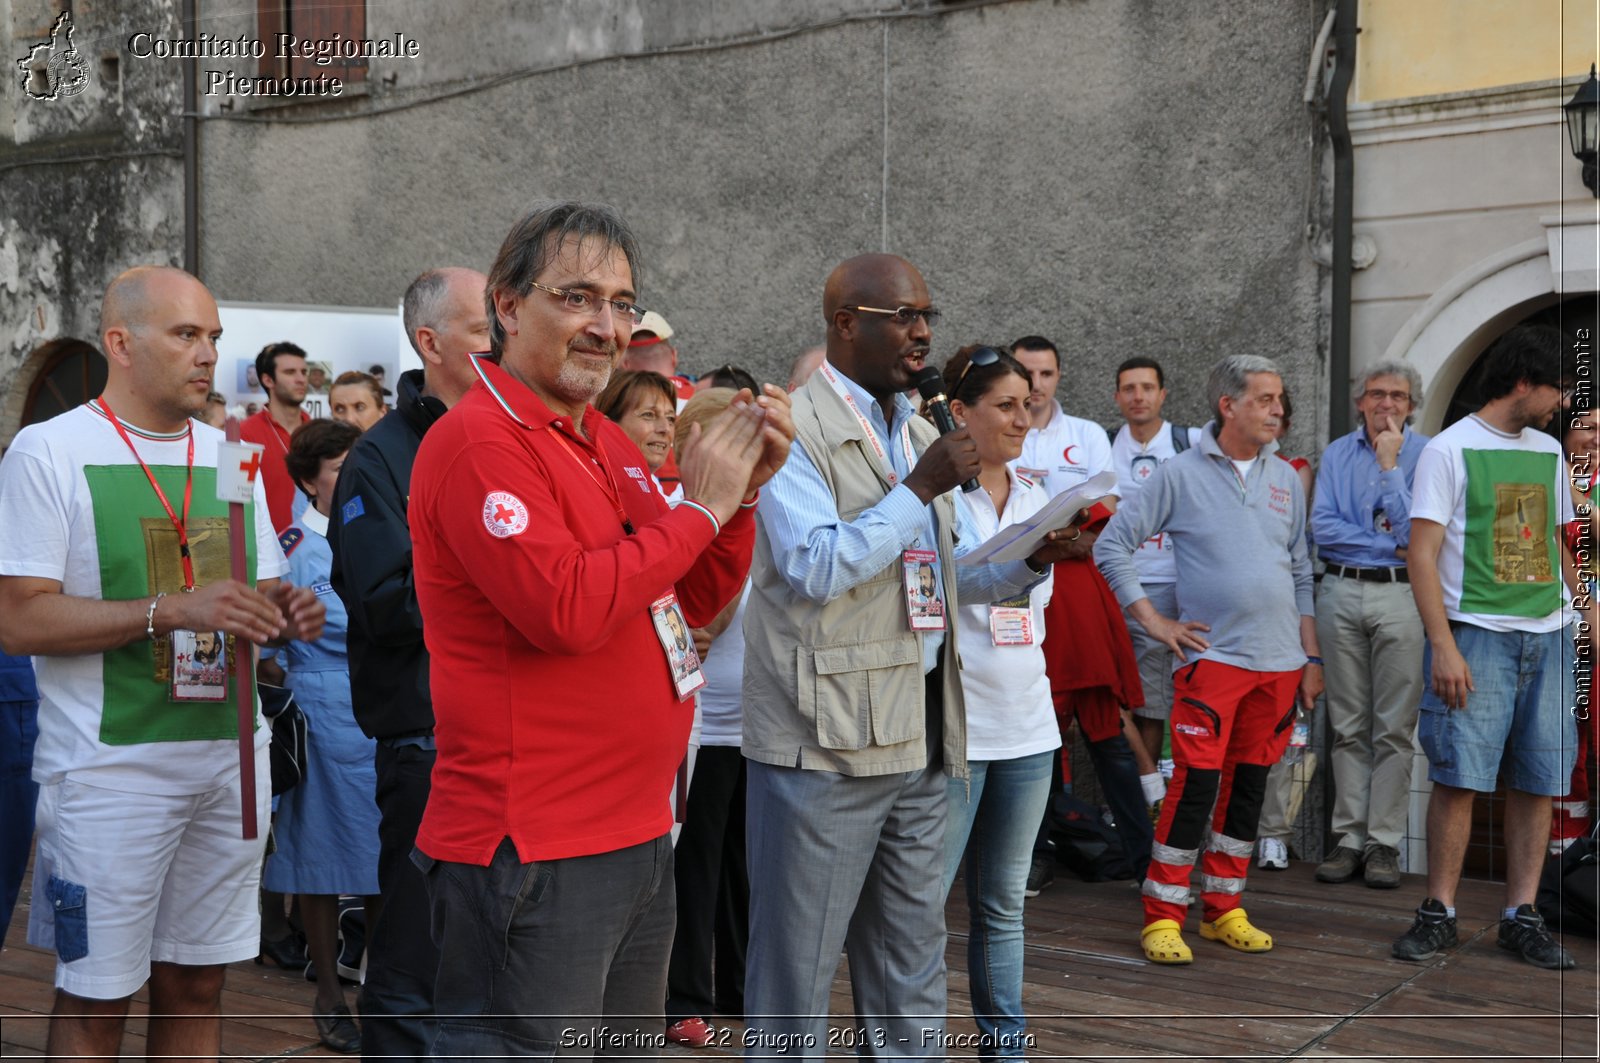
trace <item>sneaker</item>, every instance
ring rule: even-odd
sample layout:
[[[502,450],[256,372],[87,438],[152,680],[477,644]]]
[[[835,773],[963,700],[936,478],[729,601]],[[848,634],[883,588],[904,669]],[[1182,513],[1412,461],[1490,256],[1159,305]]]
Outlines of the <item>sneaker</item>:
[[[1392,948],[1392,955],[1400,960],[1423,961],[1431,959],[1443,948],[1454,948],[1457,944],[1457,923],[1454,917],[1449,916],[1444,905],[1435,899],[1427,898],[1419,908],[1411,928],[1395,942]],[[1502,926],[1502,941],[1504,941],[1504,930]]]
[[[1502,948],[1517,952],[1527,962],[1537,967],[1558,970],[1572,969],[1576,962],[1568,951],[1555,940],[1546,928],[1543,918],[1532,904],[1523,904],[1517,908],[1513,919],[1500,921],[1497,944]]]
[[[1054,854],[1038,854],[1034,856],[1026,882],[1024,896],[1030,898],[1038,896],[1044,888],[1054,881]]]
[[[1369,848],[1364,857],[1365,868],[1363,872],[1365,885],[1372,888],[1389,889],[1398,887],[1400,883],[1400,874],[1397,849],[1381,845],[1376,845]]]
[[[1316,881],[1327,883],[1341,883],[1353,879],[1362,866],[1362,854],[1357,850],[1343,846],[1338,846],[1330,857],[1317,867],[1315,874]]]
[[[1287,847],[1283,840],[1276,838],[1260,838],[1258,845],[1258,867],[1262,869],[1279,870],[1286,870],[1288,866],[1288,854]]]
[[[716,1032],[702,1017],[690,1017],[667,1026],[665,1035],[669,1041],[692,1048],[706,1047],[712,1040]]]

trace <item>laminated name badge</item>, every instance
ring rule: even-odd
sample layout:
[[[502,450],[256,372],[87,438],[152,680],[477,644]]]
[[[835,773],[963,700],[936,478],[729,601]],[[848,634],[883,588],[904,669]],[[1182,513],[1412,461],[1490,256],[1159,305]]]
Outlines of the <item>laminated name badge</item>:
[[[928,550],[906,550],[902,555],[906,600],[910,628],[914,631],[943,631],[946,627],[944,604],[938,595],[937,574],[934,563],[937,559],[936,552]]]
[[[682,611],[674,592],[669,592],[650,605],[651,619],[669,665],[675,691],[680,701],[685,701],[706,684],[701,662]]]
[[[217,702],[226,701],[228,668],[225,636],[221,631],[199,631],[176,630],[171,633],[170,642],[172,655],[170,696],[173,701],[196,701]]]
[[[1024,594],[1015,598],[991,604],[989,616],[992,640],[995,646],[1026,646],[1035,644],[1034,621],[1030,595]]]

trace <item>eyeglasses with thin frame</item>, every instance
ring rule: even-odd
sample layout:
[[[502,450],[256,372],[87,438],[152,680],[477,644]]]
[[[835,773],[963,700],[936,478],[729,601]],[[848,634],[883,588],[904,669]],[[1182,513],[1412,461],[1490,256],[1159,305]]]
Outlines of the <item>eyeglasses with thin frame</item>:
[[[1386,398],[1397,405],[1410,404],[1412,400],[1409,391],[1375,389],[1369,388],[1363,393],[1362,398],[1377,402]]]
[[[844,309],[867,312],[889,316],[898,325],[909,326],[919,317],[925,321],[930,328],[937,324],[941,316],[941,311],[933,307],[922,308],[909,306],[903,306],[893,309],[864,306],[845,306]]]
[[[572,313],[598,315],[604,307],[609,307],[615,321],[619,323],[626,322],[630,328],[640,324],[645,312],[642,308],[626,300],[607,300],[582,290],[557,288],[530,281],[531,287],[561,299],[563,308]]]
[[[999,352],[992,348],[985,346],[973,351],[958,377],[956,384],[948,397],[953,400],[958,398],[967,377],[974,365],[987,367],[997,364],[1000,359]]]

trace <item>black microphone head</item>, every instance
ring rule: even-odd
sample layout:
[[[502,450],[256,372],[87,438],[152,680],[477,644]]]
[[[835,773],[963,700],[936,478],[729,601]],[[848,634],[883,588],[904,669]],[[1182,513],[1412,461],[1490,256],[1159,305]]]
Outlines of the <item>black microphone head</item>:
[[[932,400],[943,395],[944,391],[944,384],[942,375],[936,367],[926,366],[916,373],[913,381],[919,393],[924,400]]]

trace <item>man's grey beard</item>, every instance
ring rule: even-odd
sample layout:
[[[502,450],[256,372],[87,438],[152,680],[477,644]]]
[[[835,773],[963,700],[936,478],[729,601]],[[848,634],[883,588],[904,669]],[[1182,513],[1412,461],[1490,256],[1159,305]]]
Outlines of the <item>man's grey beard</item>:
[[[609,365],[602,370],[591,370],[572,361],[564,361],[560,369],[552,390],[561,397],[571,402],[587,404],[599,396],[609,381],[612,371]]]

